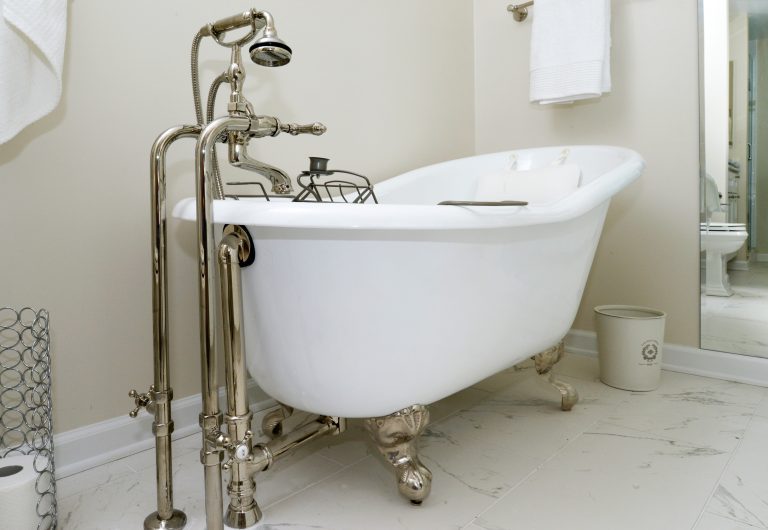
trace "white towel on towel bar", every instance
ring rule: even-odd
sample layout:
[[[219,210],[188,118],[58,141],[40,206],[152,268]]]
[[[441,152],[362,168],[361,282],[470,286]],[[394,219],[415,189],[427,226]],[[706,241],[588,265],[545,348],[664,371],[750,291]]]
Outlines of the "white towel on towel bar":
[[[57,105],[61,95],[63,66],[66,32],[67,0],[0,0],[0,144],[7,142],[28,125],[50,113]]]
[[[578,100],[597,97],[611,91],[610,58],[610,0],[536,0],[531,37],[530,78],[530,100],[541,104],[568,103]]]

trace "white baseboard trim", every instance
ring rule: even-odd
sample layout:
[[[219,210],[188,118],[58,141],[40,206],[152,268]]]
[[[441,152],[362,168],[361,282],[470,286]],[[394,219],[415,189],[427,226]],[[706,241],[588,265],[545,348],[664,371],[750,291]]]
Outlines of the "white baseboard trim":
[[[756,260],[759,262],[768,262],[768,254],[764,253],[759,253],[757,254],[756,255]]]
[[[764,358],[714,351],[673,344],[665,343],[663,349],[663,357],[662,368],[666,370],[760,386],[768,387],[768,359]],[[566,338],[566,350],[573,353],[597,357],[597,340],[595,332],[579,330],[571,330]]]
[[[131,403],[126,399],[126,415],[54,435],[56,477],[60,479],[86,470],[154,447],[155,439],[152,430],[153,417],[144,411],[135,419],[129,418],[127,412]],[[172,417],[174,421],[173,439],[185,437],[200,431],[198,419],[202,403],[201,394],[172,400]],[[273,407],[277,403],[265,394],[253,381],[249,379],[248,390],[252,410],[260,411]],[[220,403],[227,403],[223,388],[219,392]]]

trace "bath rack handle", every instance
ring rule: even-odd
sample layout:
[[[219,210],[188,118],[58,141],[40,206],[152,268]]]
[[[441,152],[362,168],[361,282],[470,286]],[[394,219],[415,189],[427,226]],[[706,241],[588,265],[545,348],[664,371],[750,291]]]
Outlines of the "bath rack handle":
[[[528,205],[528,201],[522,201],[506,200],[504,201],[442,201],[437,205],[458,206],[490,206],[494,207],[503,206],[524,206]]]

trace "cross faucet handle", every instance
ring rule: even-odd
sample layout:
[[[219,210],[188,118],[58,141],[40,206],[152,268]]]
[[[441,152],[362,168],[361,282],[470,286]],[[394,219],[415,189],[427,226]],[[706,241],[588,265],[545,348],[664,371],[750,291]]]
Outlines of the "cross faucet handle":
[[[140,394],[135,390],[131,390],[128,395],[130,398],[134,399],[135,408],[128,413],[131,418],[136,418],[139,412],[143,408],[148,408],[152,407],[153,401],[153,397],[154,387],[150,387],[149,392]]]
[[[322,123],[316,122],[312,124],[302,125],[293,123],[280,125],[281,131],[295,136],[301,134],[310,134],[319,136],[325,133],[327,129]]]

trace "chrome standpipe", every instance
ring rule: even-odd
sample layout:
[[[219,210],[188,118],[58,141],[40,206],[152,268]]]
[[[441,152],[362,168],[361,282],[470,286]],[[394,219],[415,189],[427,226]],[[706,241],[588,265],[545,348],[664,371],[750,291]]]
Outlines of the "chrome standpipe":
[[[251,262],[252,243],[249,233],[241,227],[229,225],[225,229],[217,254],[221,292],[223,335],[225,351],[225,375],[227,394],[227,413],[225,417],[228,435],[221,440],[229,454],[229,459],[222,467],[230,473],[228,491],[230,502],[225,514],[225,522],[228,527],[241,529],[255,525],[261,518],[262,514],[254,497],[256,488],[254,474],[270,467],[275,460],[320,436],[341,433],[346,429],[344,419],[313,416],[286,435],[267,444],[252,445],[251,414],[248,403],[245,358],[242,302],[241,265]]]
[[[343,421],[319,421],[260,448],[255,457],[251,447],[250,423],[251,419],[245,383],[246,372],[243,347],[242,313],[239,256],[243,251],[242,235],[232,231],[226,234],[219,249],[218,256],[221,270],[222,316],[224,327],[226,374],[228,408],[226,419],[228,435],[222,432],[222,417],[218,404],[215,339],[216,321],[212,299],[211,282],[214,274],[213,261],[214,240],[212,207],[213,203],[212,177],[213,171],[213,152],[216,142],[223,138],[242,137],[255,138],[276,135],[286,129],[296,130],[297,126],[283,124],[274,117],[240,115],[233,110],[233,115],[216,119],[205,127],[199,136],[195,154],[196,184],[197,188],[198,278],[200,325],[201,370],[203,406],[201,425],[203,429],[203,447],[200,458],[204,466],[207,529],[213,530],[223,529],[221,472],[224,451],[232,455],[226,466],[233,475],[228,490],[230,501],[226,519],[227,526],[244,528],[255,523],[261,515],[253,497],[256,487],[251,475],[267,468],[276,457],[289,451],[299,443],[304,443],[322,434],[340,432]],[[300,128],[309,132],[321,129],[313,125]]]
[[[214,244],[212,206],[213,199],[211,185],[212,155],[215,144],[223,133],[247,131],[251,123],[249,118],[231,116],[216,119],[204,128],[199,137],[195,152],[197,217],[197,244],[199,311],[202,406],[200,420],[202,431],[201,463],[204,467],[206,521],[208,530],[219,530],[223,528],[222,503],[221,464],[223,460],[223,452],[227,441],[221,431],[221,414],[218,401],[218,381],[215,342],[216,326],[214,308],[211,302],[212,293],[211,282],[215,275],[213,254]]]
[[[154,380],[150,393],[152,397],[155,417],[153,427],[156,443],[157,512],[150,514],[144,521],[144,530],[181,529],[186,525],[186,514],[173,508],[172,465],[172,434],[174,425],[171,414],[171,404],[173,393],[170,383],[167,266],[166,179],[166,155],[170,145],[183,138],[196,138],[200,132],[200,126],[184,125],[172,128],[159,136],[152,148],[150,165],[152,225],[153,326]]]
[[[128,414],[135,418],[142,407],[154,414],[153,431],[155,438],[157,497],[157,511],[147,516],[144,522],[144,530],[180,530],[186,525],[186,515],[173,507],[172,464],[171,438],[173,430],[173,422],[171,414],[172,389],[170,385],[167,282],[166,171],[166,154],[172,144],[181,138],[196,138],[200,132],[200,126],[183,125],[169,129],[158,137],[151,150],[150,176],[151,192],[153,328],[153,350],[154,382],[147,393],[141,395],[133,389],[128,395],[134,400],[135,408]]]
[[[247,389],[242,310],[242,295],[240,265],[248,261],[252,248],[250,238],[244,229],[230,225],[225,228],[224,237],[219,245],[218,254],[219,274],[221,293],[223,334],[225,357],[225,375],[227,395],[227,413],[225,419],[230,440],[229,451],[231,456],[225,467],[230,473],[228,492],[231,500],[225,515],[225,525],[234,528],[246,528],[254,525],[262,515],[254,497],[256,484],[249,470],[248,460],[252,454],[252,433],[250,429],[252,417],[247,394]]]

